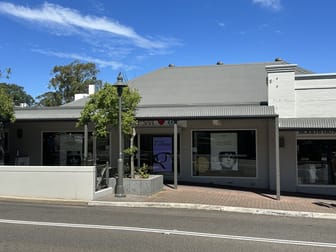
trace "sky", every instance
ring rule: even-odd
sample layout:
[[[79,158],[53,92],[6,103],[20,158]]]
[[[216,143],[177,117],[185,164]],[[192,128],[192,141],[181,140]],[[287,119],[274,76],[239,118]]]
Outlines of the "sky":
[[[49,91],[48,86],[54,66],[67,65],[76,60],[84,63],[91,62],[95,63],[99,72],[97,78],[104,82],[115,83],[120,71],[129,80],[170,65],[183,66],[215,65],[219,60],[226,64],[236,64],[260,62],[270,62],[279,57],[286,61],[317,73],[327,73],[336,72],[336,28],[336,0],[172,0],[168,1],[158,0],[52,0],[48,1],[32,0],[0,1],[0,22],[1,26],[0,45],[0,69],[11,68],[12,72],[9,80],[2,78],[0,82],[8,82],[23,86],[26,92],[34,97]]]

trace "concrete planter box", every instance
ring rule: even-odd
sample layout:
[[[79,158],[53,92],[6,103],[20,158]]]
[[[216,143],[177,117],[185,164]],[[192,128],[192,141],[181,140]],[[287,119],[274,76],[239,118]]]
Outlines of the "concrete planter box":
[[[125,194],[142,195],[151,195],[158,192],[162,190],[163,186],[163,175],[150,175],[150,177],[146,179],[144,179],[137,177],[133,179],[129,178],[124,178],[123,181]],[[110,178],[109,185],[110,187],[115,188],[116,183],[116,179],[114,178]]]

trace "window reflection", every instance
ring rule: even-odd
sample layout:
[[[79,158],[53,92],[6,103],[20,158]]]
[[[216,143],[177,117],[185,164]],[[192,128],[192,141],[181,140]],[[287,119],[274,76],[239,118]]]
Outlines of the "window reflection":
[[[336,140],[298,140],[297,145],[297,158],[298,162],[297,166],[298,178],[298,183],[301,184],[331,185],[336,185]]]

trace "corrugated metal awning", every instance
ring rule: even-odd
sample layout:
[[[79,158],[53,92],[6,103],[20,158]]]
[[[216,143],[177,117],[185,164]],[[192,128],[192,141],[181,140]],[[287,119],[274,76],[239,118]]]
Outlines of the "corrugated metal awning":
[[[309,129],[336,129],[336,118],[280,118],[279,121],[279,128],[282,130],[290,130]]]
[[[274,108],[267,106],[251,106],[240,105],[238,106],[167,106],[145,107],[138,107],[136,111],[136,118],[140,120],[165,119],[174,119],[178,120],[195,119],[205,119],[228,118],[272,118],[277,116],[274,112]],[[55,107],[51,108],[15,109],[15,115],[17,120],[77,120],[80,116],[82,108],[76,107]]]
[[[136,118],[140,120],[163,119],[201,119],[224,118],[271,118],[277,116],[274,111],[274,107],[264,106],[246,106],[243,105],[239,106],[181,106],[151,107],[138,107],[136,114]]]
[[[77,120],[80,116],[80,114],[82,110],[82,108],[70,108],[54,107],[52,108],[44,108],[22,109],[16,109],[15,112],[15,116],[17,120]]]

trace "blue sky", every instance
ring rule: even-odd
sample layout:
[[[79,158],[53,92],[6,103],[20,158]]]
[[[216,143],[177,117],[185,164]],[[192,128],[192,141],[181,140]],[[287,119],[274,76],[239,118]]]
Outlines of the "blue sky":
[[[336,15],[336,1],[332,0],[174,0],[167,1],[159,0],[76,0],[71,1],[55,0],[46,1],[32,0],[19,0],[17,1],[0,1],[0,21],[1,25],[0,48],[0,69],[12,67],[12,74],[9,82],[23,86],[27,92],[34,97],[48,91],[48,82],[52,77],[51,72],[54,66],[68,64],[75,60],[95,63],[100,71],[98,78],[104,81],[114,83],[119,71],[123,72],[129,80],[163,67],[171,63],[179,66],[212,65],[219,61],[229,64],[260,62],[269,62],[278,57],[318,73],[336,72],[335,62],[336,56]]]

